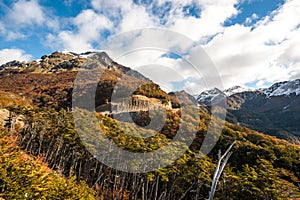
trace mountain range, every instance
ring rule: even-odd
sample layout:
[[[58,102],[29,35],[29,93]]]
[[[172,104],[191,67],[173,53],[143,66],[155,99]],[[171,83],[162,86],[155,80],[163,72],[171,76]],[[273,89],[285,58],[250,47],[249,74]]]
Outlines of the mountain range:
[[[78,71],[87,65],[89,59],[94,59],[103,71],[103,75],[97,88],[96,101],[96,109],[100,112],[108,113],[112,111],[111,108],[115,107],[123,101],[123,92],[125,96],[126,91],[119,92],[117,102],[111,102],[111,91],[116,90],[115,86],[120,86],[121,84],[117,84],[122,76],[122,84],[127,85],[123,88],[129,88],[133,85],[142,84],[147,84],[152,88],[156,90],[155,94],[149,95],[145,98],[137,95],[140,94],[145,95],[145,93],[135,91],[135,102],[141,101],[140,105],[149,105],[155,102],[148,97],[159,97],[161,103],[164,98],[166,105],[170,102],[174,109],[179,108],[181,104],[197,105],[197,102],[201,105],[209,106],[212,101],[216,101],[219,98],[226,98],[227,106],[227,112],[226,121],[240,125],[298,144],[300,144],[300,114],[298,114],[300,109],[300,79],[290,81],[278,82],[267,88],[259,89],[253,89],[237,86],[222,91],[216,88],[203,92],[197,96],[197,100],[192,96],[184,91],[172,92],[168,94],[161,90],[158,85],[138,72],[115,62],[104,52],[87,52],[79,54],[70,52],[55,52],[49,55],[44,55],[40,59],[29,62],[12,61],[0,66],[0,90],[6,92],[13,92],[21,96],[36,105],[45,105],[57,108],[71,108],[71,101],[74,81]],[[149,109],[145,106],[144,110]]]
[[[184,91],[165,92],[157,84],[138,72],[115,62],[104,52],[88,52],[79,54],[68,52],[54,52],[37,60],[26,62],[13,61],[0,66],[0,149],[2,153],[0,157],[0,199],[93,199],[122,199],[126,200],[149,199],[171,200],[176,199],[208,199],[215,171],[220,158],[220,152],[226,152],[229,146],[235,143],[230,153],[230,157],[216,188],[215,199],[296,199],[300,197],[300,154],[298,124],[299,94],[298,89],[299,80],[278,83],[266,89],[250,90],[238,86],[222,91],[216,88],[202,93],[196,98]],[[96,158],[97,149],[93,142],[101,140],[103,134],[117,146],[129,152],[148,154],[169,145],[178,133],[182,126],[188,131],[193,129],[193,140],[182,156],[166,167],[145,173],[133,173],[122,171],[106,165]],[[213,121],[210,114],[211,103],[226,98],[227,104],[227,117],[217,143],[207,156],[203,157],[200,151],[205,140],[210,124],[221,120]],[[79,135],[76,130],[72,106],[74,94],[78,98],[74,101],[81,111],[82,125],[90,123],[84,95],[93,90],[97,86],[95,94],[95,108],[91,109],[99,121],[102,131],[99,135],[91,126],[84,126],[85,136]],[[74,82],[79,73],[86,72],[90,77],[96,76],[100,69],[102,75],[99,80],[88,79],[77,81],[75,90]],[[129,159],[120,161],[122,165],[126,163],[137,168],[146,164],[161,161],[152,158],[142,163],[136,163]],[[148,127],[152,119],[165,120],[160,131]],[[153,117],[149,111],[153,110],[164,110],[165,119]],[[115,160],[109,153],[104,153],[108,160]],[[139,125],[139,129],[134,129],[132,121]],[[169,148],[171,156],[174,149]],[[84,145],[85,140],[92,142]],[[163,156],[163,160],[170,159]],[[217,137],[213,131],[212,136]]]
[[[290,81],[278,82],[267,88],[254,90],[237,86],[222,91],[217,88],[203,92],[197,97],[198,102],[207,105],[209,105],[211,101],[219,97],[226,98],[227,104],[227,115],[226,120],[233,123],[248,127],[249,128],[290,141],[297,144],[300,144],[300,113],[299,115],[300,107],[300,79]]]

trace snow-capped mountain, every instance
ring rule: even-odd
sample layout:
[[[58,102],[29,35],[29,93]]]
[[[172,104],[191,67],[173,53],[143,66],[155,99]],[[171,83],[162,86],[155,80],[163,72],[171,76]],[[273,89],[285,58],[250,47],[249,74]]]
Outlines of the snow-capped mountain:
[[[223,91],[224,94],[226,94],[226,96],[230,96],[234,94],[243,92],[248,91],[252,91],[252,89],[246,87],[240,86],[236,86],[229,88]]]
[[[245,87],[239,86],[235,86],[233,87],[232,87],[222,91],[220,89],[216,88],[202,92],[197,98],[198,102],[202,103],[207,104],[218,99],[225,98],[237,93],[239,93],[247,91],[251,91],[251,89]]]
[[[297,80],[289,81],[280,82],[273,84],[271,87],[264,89],[259,90],[262,91],[267,97],[278,96],[288,96],[292,94],[295,94],[296,96],[300,94],[300,79],[295,79]]]
[[[264,133],[275,136],[279,138],[288,140],[297,144],[300,144],[300,126],[299,122],[300,116],[300,79],[290,81],[278,82],[267,88],[252,90],[238,86],[222,91],[215,89],[203,92],[197,98],[198,102],[209,106],[214,99],[219,96],[226,96],[227,108],[227,115],[226,120],[230,122],[239,124]]]
[[[218,101],[217,100],[226,98],[226,94],[222,91],[217,88],[213,88],[215,89],[205,91],[200,94],[197,98],[197,101],[200,103],[209,104],[214,101]]]
[[[293,95],[293,94],[297,96],[300,95],[300,79],[296,79],[296,80],[280,82],[276,83],[271,86],[267,88],[263,88],[255,90],[241,86],[235,86],[222,91],[216,88],[202,92],[197,98],[198,102],[204,103],[205,104],[209,102],[214,99],[218,96],[222,95],[221,96],[229,97],[235,94],[247,92],[260,93],[264,95],[268,98],[274,97],[277,96],[288,96]]]

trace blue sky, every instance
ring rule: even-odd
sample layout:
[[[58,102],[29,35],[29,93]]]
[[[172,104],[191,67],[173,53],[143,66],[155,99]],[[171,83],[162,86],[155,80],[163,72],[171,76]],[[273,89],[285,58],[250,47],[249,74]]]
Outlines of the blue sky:
[[[201,78],[194,77],[192,71],[187,70],[181,59],[188,59],[193,51],[198,47],[204,49],[215,65],[225,88],[237,85],[241,85],[253,87],[261,87],[266,86],[277,81],[300,78],[300,42],[299,38],[300,12],[300,0],[201,0],[197,1],[191,0],[175,0],[171,1],[163,0],[125,0],[121,1],[115,0],[64,0],[60,1],[46,0],[2,0],[0,4],[0,64],[14,59],[26,61],[39,58],[54,51],[63,51],[84,52],[90,50],[98,50],[100,43],[116,35],[143,28],[158,28],[173,31],[189,38],[194,41],[193,45],[186,48],[182,55],[177,55],[171,52],[151,53],[143,61],[140,57],[136,59],[121,59],[122,64],[135,68],[150,60],[155,63],[174,66],[173,70],[182,72],[182,80],[176,80],[184,86],[184,82],[191,87],[196,87],[201,84]],[[139,42],[138,37],[133,43]],[[145,36],[145,40],[150,39]],[[207,76],[204,71],[203,76]]]

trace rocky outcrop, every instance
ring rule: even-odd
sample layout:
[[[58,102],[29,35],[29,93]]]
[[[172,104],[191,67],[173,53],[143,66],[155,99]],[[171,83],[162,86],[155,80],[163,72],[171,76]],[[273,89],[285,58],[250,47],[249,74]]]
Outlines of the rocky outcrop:
[[[116,114],[128,112],[151,111],[149,110],[161,110],[159,109],[171,110],[172,106],[171,102],[162,103],[162,101],[158,99],[154,98],[150,98],[142,95],[133,95],[129,98],[131,99],[122,98],[115,100],[117,101],[113,101],[110,103],[101,105],[96,108],[96,111],[106,115],[107,114]]]
[[[12,114],[9,110],[5,109],[0,109],[0,127],[9,126],[11,126],[8,128],[13,128],[13,129],[17,127],[22,128],[24,127],[24,120],[22,115],[18,115]]]
[[[6,109],[0,109],[0,126],[3,127],[5,125],[6,121],[7,120],[8,120],[9,115],[9,111]]]

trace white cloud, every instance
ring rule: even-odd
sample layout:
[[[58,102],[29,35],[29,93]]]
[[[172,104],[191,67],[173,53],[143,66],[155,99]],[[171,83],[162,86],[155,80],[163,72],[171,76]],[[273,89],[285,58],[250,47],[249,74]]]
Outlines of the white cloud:
[[[100,35],[100,31],[106,29],[110,29],[112,28],[112,24],[109,19],[103,15],[99,14],[97,14],[92,10],[85,10],[82,12],[73,20],[78,29],[78,34],[80,35],[88,41],[98,39]]]
[[[133,30],[143,28],[157,27],[159,23],[157,19],[153,16],[149,15],[149,13],[147,13],[144,7],[138,6],[133,6],[132,9],[132,11],[128,12],[124,15],[122,20],[120,24],[120,32],[124,32]]]
[[[51,10],[44,7],[39,4],[37,0],[20,0],[14,2],[11,7],[6,7],[4,16],[3,14],[0,19],[6,23],[0,23],[0,34],[3,35],[6,40],[11,41],[9,40],[23,39],[32,35],[33,34],[39,35],[43,34],[44,30],[40,30],[41,28],[45,29],[47,28],[51,30],[51,31],[55,31],[59,30],[60,25],[58,17],[52,15]]]
[[[45,18],[44,12],[42,8],[38,3],[37,0],[33,0],[29,1],[25,0],[20,0],[16,2],[8,13],[7,16],[8,20],[9,20],[15,23],[13,24],[20,25],[36,24],[40,25],[44,23],[46,19]]]
[[[163,6],[161,5],[167,1],[159,0],[154,1],[150,4],[140,3],[136,4],[129,0],[120,1],[114,0],[110,1],[98,0],[91,0],[91,6],[97,11],[84,10],[75,18],[81,18],[84,13],[89,12],[89,13],[93,12],[93,18],[105,18],[111,22],[110,32],[118,34],[133,30],[152,27],[157,28],[167,28],[185,35],[190,38],[198,40],[213,35],[217,32],[223,30],[222,23],[227,20],[230,16],[234,15],[238,12],[234,7],[238,0],[214,0],[214,2],[208,1],[202,1],[199,3],[189,0],[183,1],[175,1],[169,2],[171,5],[170,9],[165,17],[166,22],[165,25],[160,24],[160,19],[158,15],[153,13],[154,5]],[[62,44],[65,50],[81,50],[89,48],[93,48],[89,41],[96,41],[95,38],[90,39],[86,30],[85,33],[79,33],[83,30],[94,29],[89,33],[99,38],[99,34],[95,33],[100,30],[90,26],[89,19],[82,23],[86,25],[80,27],[75,20],[73,24],[77,27],[78,31],[66,31],[64,30],[57,34],[58,38],[56,41]],[[183,7],[192,4],[202,10],[200,19],[192,16],[186,17],[183,12]],[[71,44],[76,38],[79,44]],[[162,12],[168,12],[161,8]]]
[[[296,27],[300,25],[299,10],[300,2],[296,0],[290,0],[277,10],[273,12],[271,16],[257,22],[254,29],[240,25],[236,25],[225,28],[224,32],[215,37],[209,44],[204,47],[217,66],[225,84],[225,87],[230,87],[234,85],[242,85],[251,82],[258,81],[257,86],[261,86],[267,83],[294,78],[300,74],[296,72],[299,68],[299,45],[299,26],[297,30]]]
[[[4,23],[0,21],[0,33],[2,34],[7,31],[6,30]]]
[[[238,3],[238,0],[207,0],[203,1],[199,1],[199,6],[201,10],[200,18],[196,18],[191,16],[177,18],[177,16],[170,16],[169,29],[173,30],[183,34],[197,41],[202,40],[206,41],[206,37],[207,38],[216,34],[224,29],[222,25],[227,19],[238,14],[238,10],[233,6]]]
[[[120,33],[137,29],[141,28],[156,27],[159,25],[159,19],[155,16],[148,12],[144,6],[135,4],[130,0],[125,0],[121,1],[115,0],[108,1],[102,0],[92,0],[91,3],[94,9],[102,13],[113,21],[115,26],[115,32]]]
[[[8,41],[22,38],[24,38],[27,36],[25,34],[18,32],[9,31],[7,32],[6,33],[6,38]]]
[[[120,60],[121,63],[130,67],[137,67],[149,63],[170,66],[186,80],[184,87],[190,87],[195,88],[203,83],[206,75],[210,81],[211,86],[216,79],[209,68],[201,67],[202,77],[195,74],[182,59],[171,59],[160,56],[168,51],[176,51],[195,62],[203,62],[198,54],[202,47],[206,50],[216,65],[225,87],[230,87],[234,85],[244,85],[250,82],[257,82],[258,87],[270,82],[300,77],[299,27],[300,21],[300,0],[288,0],[279,8],[263,19],[259,19],[255,13],[247,18],[244,25],[235,24],[226,28],[223,23],[243,11],[238,9],[238,5],[244,2],[239,0],[204,0],[200,1],[186,0],[155,0],[150,2],[140,1],[136,3],[130,0],[119,1],[115,0],[108,1],[104,0],[91,0],[91,8],[81,11],[77,16],[67,19],[66,26],[60,30],[61,22],[45,12],[45,8],[38,4],[37,0],[21,0],[16,2],[7,14],[7,18],[13,25],[26,26],[42,26],[53,27],[55,31],[48,31],[46,44],[56,50],[63,50],[80,52],[95,49],[105,38],[102,31],[108,31],[113,34],[128,34],[122,40],[116,41],[112,37],[109,44],[113,51],[108,53],[113,57],[117,57],[129,51],[143,47],[163,47],[163,51],[142,51],[133,55],[128,55]],[[167,29],[185,35],[181,37],[170,37],[161,30],[160,34],[150,31],[128,32],[136,29],[149,27]],[[27,36],[23,32],[7,30],[8,25],[0,22],[0,34],[6,34],[7,39],[14,39]],[[188,5],[192,5],[199,11],[198,16],[187,15],[183,8]],[[185,41],[184,36],[194,39],[195,43]],[[66,5],[73,0],[65,0]],[[168,7],[164,7],[168,1]]]
[[[254,13],[250,16],[252,17],[247,17],[245,21],[246,24],[251,24],[253,21],[258,19],[259,18],[257,14],[255,13]]]
[[[47,42],[49,46],[50,46],[68,51],[72,51],[79,52],[85,51],[93,49],[92,42],[100,41],[104,38],[101,35],[101,31],[106,30],[110,30],[113,26],[111,21],[106,17],[104,15],[95,13],[93,10],[84,10],[74,18],[71,19],[72,25],[76,26],[76,30],[68,31],[65,30],[60,32],[57,36],[50,33],[47,37]]]
[[[22,61],[27,61],[31,59],[33,57],[30,55],[25,53],[23,50],[19,49],[4,49],[0,50],[0,64],[3,64],[7,62],[15,60]]]
[[[116,0],[112,0],[108,1],[104,0],[91,0],[91,5],[92,3],[93,8],[97,10],[106,13],[104,12],[108,12],[110,15],[114,14],[114,10],[120,10],[122,15],[125,11],[126,12],[130,11],[130,9],[133,3],[131,0],[121,0],[123,1]],[[110,12],[113,11],[113,13]]]

